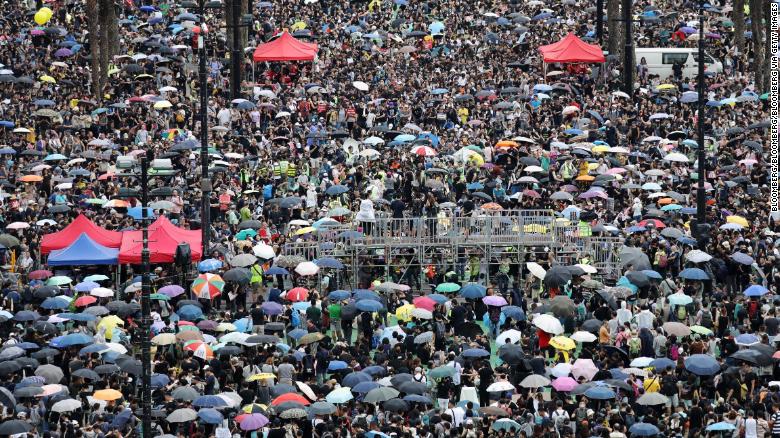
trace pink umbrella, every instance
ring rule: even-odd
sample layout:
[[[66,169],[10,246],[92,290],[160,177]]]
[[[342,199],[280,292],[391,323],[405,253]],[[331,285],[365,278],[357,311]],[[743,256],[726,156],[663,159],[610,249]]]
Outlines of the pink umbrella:
[[[33,29],[30,33],[31,35],[36,36],[40,36],[45,34],[45,32],[43,30],[39,29]]]
[[[626,169],[617,167],[619,168],[611,168],[606,171],[605,174],[613,175],[622,174],[626,172]]]
[[[556,391],[563,392],[568,392],[574,389],[578,385],[577,381],[572,378],[573,377],[565,376],[564,377],[560,377],[556,379],[552,382],[552,386]]]
[[[593,378],[599,370],[595,365],[591,359],[577,359],[574,363],[572,369],[572,375],[576,378],[584,377],[588,381],[592,380]]]
[[[482,299],[484,304],[492,306],[504,306],[508,304],[506,300],[502,297],[493,295],[494,296],[486,296]]]
[[[424,296],[414,298],[413,303],[416,308],[421,308],[432,312],[436,305],[436,302],[431,298]]]

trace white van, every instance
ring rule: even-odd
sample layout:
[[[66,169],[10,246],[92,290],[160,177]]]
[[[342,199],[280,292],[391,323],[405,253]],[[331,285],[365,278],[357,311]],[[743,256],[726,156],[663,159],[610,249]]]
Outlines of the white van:
[[[641,63],[642,57],[646,60],[648,67],[648,73],[651,75],[658,75],[662,81],[673,75],[673,66],[675,62],[679,61],[683,63],[683,69],[682,73],[683,77],[692,78],[698,75],[698,49],[694,48],[635,48],[635,55],[637,65]],[[723,64],[716,60],[705,52],[705,73],[723,73]]]

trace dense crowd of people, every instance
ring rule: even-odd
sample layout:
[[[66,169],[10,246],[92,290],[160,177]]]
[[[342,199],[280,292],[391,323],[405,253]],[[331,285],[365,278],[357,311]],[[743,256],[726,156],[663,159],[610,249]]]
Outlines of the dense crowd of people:
[[[639,59],[634,93],[621,91],[623,69],[615,54],[598,64],[542,65],[538,48],[572,34],[595,43],[595,4],[577,0],[509,2],[382,2],[252,2],[240,100],[230,97],[225,18],[221,9],[206,9],[207,33],[194,10],[158,1],[117,2],[119,37],[105,89],[93,89],[86,2],[57,0],[50,2],[4,2],[0,26],[0,216],[3,269],[0,365],[1,436],[58,438],[139,436],[142,428],[141,292],[139,267],[49,266],[40,241],[82,215],[108,231],[134,231],[143,226],[138,178],[123,177],[119,160],[170,159],[172,170],[152,170],[148,188],[159,195],[147,211],[193,231],[202,226],[196,34],[205,32],[209,93],[210,240],[193,275],[168,262],[152,266],[152,437],[476,437],[780,436],[780,371],[777,351],[778,226],[769,206],[769,96],[754,85],[752,37],[743,53],[737,50],[730,2],[706,7],[706,50],[725,70],[706,77],[706,109],[697,113],[697,81],[676,65],[670,77],[660,77]],[[557,224],[576,225],[576,237],[621,236],[619,273],[613,278],[593,266],[592,254],[579,253],[571,266],[560,263],[553,248],[534,248],[522,259],[506,255],[496,263],[461,251],[406,271],[362,268],[354,279],[339,256],[310,260],[286,253],[287,245],[312,241],[331,226],[350,230],[343,241],[445,235],[452,218],[516,217],[522,209],[552,212],[556,221],[521,231],[546,234]],[[636,43],[642,47],[696,47],[698,17],[695,2],[661,0],[634,3]],[[319,46],[316,58],[303,62],[251,62],[252,49],[285,33]],[[705,117],[706,175],[697,174],[697,120]],[[706,227],[696,228],[698,178],[706,180]],[[398,221],[384,229],[385,219],[426,218],[425,222]],[[50,18],[36,25],[42,6],[50,7]]]

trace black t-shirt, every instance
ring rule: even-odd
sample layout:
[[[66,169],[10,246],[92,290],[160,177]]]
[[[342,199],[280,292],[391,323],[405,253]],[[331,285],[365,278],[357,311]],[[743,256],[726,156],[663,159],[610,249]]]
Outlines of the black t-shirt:
[[[693,406],[688,412],[690,424],[691,428],[701,428],[703,424],[703,419],[704,413],[702,409],[697,406]]]
[[[780,325],[780,320],[774,317],[770,317],[765,319],[764,322],[767,330],[767,334],[770,336],[776,336],[778,333],[778,328]]]
[[[485,389],[492,383],[493,379],[493,375],[494,373],[491,367],[487,366],[483,366],[478,372],[480,380],[480,384],[479,385],[480,389]]]

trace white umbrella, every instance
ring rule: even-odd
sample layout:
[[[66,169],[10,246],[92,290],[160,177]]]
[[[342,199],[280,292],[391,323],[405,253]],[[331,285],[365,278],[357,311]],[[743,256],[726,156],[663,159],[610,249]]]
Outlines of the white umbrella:
[[[37,227],[38,226],[50,225],[56,225],[57,223],[56,221],[49,219],[44,219],[36,222]]]
[[[413,317],[421,319],[425,319],[427,320],[432,319],[432,313],[429,311],[425,309],[420,308],[416,308],[412,310],[411,315]]]
[[[598,339],[596,335],[586,331],[577,331],[570,336],[571,339],[577,342],[587,343],[596,341]]]
[[[574,265],[578,267],[581,269],[587,274],[594,274],[598,272],[597,268],[591,265],[583,264],[576,264]]]
[[[668,397],[658,392],[647,392],[637,399],[637,403],[640,405],[646,406],[665,405],[668,401]]]
[[[630,368],[626,368],[622,369],[622,372],[626,374],[632,374],[636,376],[640,376],[643,377],[648,375],[648,371],[644,369],[633,367],[628,367]]]
[[[547,333],[558,335],[564,333],[564,330],[559,320],[552,315],[544,314],[538,314],[533,317],[533,325]]]
[[[113,297],[115,292],[110,289],[102,287],[98,287],[98,288],[93,289],[90,291],[90,295],[98,297]]]
[[[541,375],[535,374],[526,376],[520,383],[519,386],[526,388],[540,388],[548,385],[552,382],[549,379]]]
[[[674,152],[676,153],[670,153],[666,155],[663,159],[666,161],[677,162],[681,162],[686,163],[690,161],[687,156],[681,153],[680,153]]]
[[[384,140],[380,138],[375,136],[371,136],[362,141],[364,142],[363,143],[371,145],[376,145],[384,143]]]
[[[611,93],[613,94],[612,95],[616,97],[626,98],[627,99],[631,97],[626,93],[622,91],[615,91]]]
[[[599,370],[595,365],[591,359],[577,359],[574,363],[572,369],[572,374],[575,379],[580,379],[578,378],[583,377],[587,380],[592,380],[595,375]]]
[[[227,402],[229,407],[235,407],[239,406],[242,402],[242,397],[238,394],[234,392],[223,392],[216,395],[221,398]]]
[[[496,392],[515,391],[515,387],[511,383],[507,381],[500,381],[492,384],[488,386],[487,391],[490,392]]]
[[[14,222],[6,226],[7,229],[25,229],[30,227],[30,224],[25,222]]]
[[[255,94],[261,97],[265,97],[269,99],[273,99],[276,98],[276,94],[273,91],[269,90],[261,90]]]
[[[260,243],[253,247],[253,251],[254,255],[262,259],[273,259],[276,255],[274,251],[273,247],[264,243]]]
[[[295,272],[303,276],[310,276],[315,275],[319,272],[319,267],[315,263],[306,261],[301,263],[295,268]]]
[[[573,114],[579,112],[579,108],[575,106],[571,105],[569,106],[567,106],[563,109],[562,114],[565,116]]]
[[[367,91],[369,90],[369,86],[367,83],[360,81],[355,81],[352,83],[355,88],[361,91]]]
[[[542,266],[535,262],[527,262],[526,265],[529,270],[531,274],[538,278],[538,279],[543,280],[546,274],[546,271]]]
[[[251,335],[247,333],[236,332],[232,332],[222,336],[219,338],[220,342],[225,343],[240,343],[244,342],[247,338],[251,336]]]
[[[51,407],[52,411],[60,413],[69,412],[74,411],[82,407],[82,403],[74,399],[65,399],[57,402]]]
[[[701,263],[710,261],[713,257],[707,253],[700,250],[696,249],[689,252],[685,255],[685,258],[693,263]]]
[[[572,369],[572,365],[568,363],[557,363],[554,367],[550,369],[550,374],[555,377],[563,377],[569,375]]]
[[[300,381],[295,381],[296,385],[299,389],[305,396],[311,400],[317,400],[317,396],[316,395],[310,386],[305,383]]]
[[[511,329],[503,332],[496,337],[496,342],[500,345],[504,345],[509,338],[511,344],[515,344],[519,342],[522,338],[522,334],[519,330]]]

